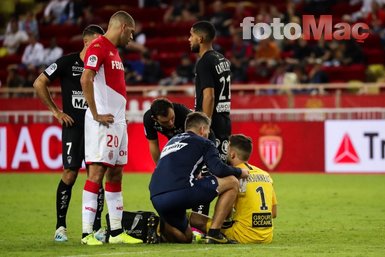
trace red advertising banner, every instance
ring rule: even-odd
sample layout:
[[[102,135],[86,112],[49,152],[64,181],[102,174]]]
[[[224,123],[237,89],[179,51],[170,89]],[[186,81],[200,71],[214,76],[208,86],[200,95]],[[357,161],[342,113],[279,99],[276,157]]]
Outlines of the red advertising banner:
[[[325,171],[324,162],[324,127],[323,122],[286,122],[268,123],[246,122],[234,122],[233,127],[233,133],[242,133],[253,138],[254,149],[250,162],[268,171],[281,172],[321,172]],[[42,124],[19,125],[15,124],[0,124],[0,172],[19,171],[62,171],[61,148],[61,127],[56,125]],[[148,144],[143,131],[143,123],[129,123],[128,128],[128,135],[129,141],[128,154],[129,158],[124,170],[132,172],[150,172],[155,168],[149,152]],[[165,137],[160,137],[162,147],[166,141]]]
[[[289,106],[288,95],[273,95],[233,94],[231,100],[232,110],[239,109],[277,108],[287,108],[291,107],[300,108],[331,108],[336,107],[336,96],[332,94],[328,95],[317,95],[313,96],[303,94],[293,95],[293,106]],[[385,107],[384,96],[380,94],[376,95],[353,95],[345,94],[340,96],[340,107],[344,108],[351,107]],[[0,111],[34,110],[48,110],[41,102],[40,99],[34,98],[24,98],[20,99],[10,98],[1,100]],[[128,99],[127,108],[132,111],[148,109],[150,104],[155,98],[138,96],[130,96]],[[190,96],[185,96],[171,95],[166,97],[172,101],[184,104],[189,108],[194,109],[194,97]],[[61,98],[55,98],[55,102],[61,107]]]

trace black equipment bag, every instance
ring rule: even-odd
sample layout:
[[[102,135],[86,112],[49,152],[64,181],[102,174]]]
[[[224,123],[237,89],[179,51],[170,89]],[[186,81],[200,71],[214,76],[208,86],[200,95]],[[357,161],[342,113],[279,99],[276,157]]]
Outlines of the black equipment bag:
[[[158,230],[159,218],[154,212],[146,211],[138,211],[134,212],[124,211],[122,219],[122,227],[125,232],[129,235],[135,238],[142,239],[144,243],[152,244],[156,244],[160,242],[160,237],[157,231]],[[106,240],[107,242],[110,234],[110,230],[109,215],[107,212],[106,216],[107,224],[107,231]]]

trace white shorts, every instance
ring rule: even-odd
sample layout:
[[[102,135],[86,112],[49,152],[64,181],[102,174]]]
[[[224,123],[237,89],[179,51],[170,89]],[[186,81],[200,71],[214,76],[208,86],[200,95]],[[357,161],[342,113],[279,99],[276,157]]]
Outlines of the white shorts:
[[[128,142],[127,131],[127,124],[112,124],[107,127],[94,120],[85,115],[85,160],[86,164],[97,163],[101,163],[107,166],[124,165],[127,163]]]

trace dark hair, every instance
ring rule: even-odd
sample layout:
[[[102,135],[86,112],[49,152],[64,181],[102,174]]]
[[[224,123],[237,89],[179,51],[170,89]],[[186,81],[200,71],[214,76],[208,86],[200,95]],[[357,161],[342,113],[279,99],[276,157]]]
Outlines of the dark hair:
[[[238,156],[241,160],[246,162],[249,160],[252,150],[252,142],[251,138],[246,136],[242,134],[235,134],[230,136],[229,141],[230,143],[230,147],[236,151],[238,155]]]
[[[173,105],[168,99],[164,98],[159,98],[161,99],[155,99],[151,105],[150,110],[153,117],[160,116],[166,117],[168,116],[169,108],[174,109]]]
[[[105,33],[103,29],[98,25],[92,24],[88,26],[83,30],[83,34],[82,35],[83,37],[92,35],[97,34],[103,35]]]
[[[200,22],[196,22],[192,27],[192,28],[195,33],[199,33],[203,34],[204,42],[209,43],[207,42],[211,42],[214,40],[216,33],[216,32],[215,28],[213,24],[207,21],[198,21]]]
[[[190,128],[195,128],[197,129],[201,127],[203,125],[210,126],[211,122],[210,118],[204,113],[202,112],[192,112],[188,114],[185,121],[185,130],[192,129]]]

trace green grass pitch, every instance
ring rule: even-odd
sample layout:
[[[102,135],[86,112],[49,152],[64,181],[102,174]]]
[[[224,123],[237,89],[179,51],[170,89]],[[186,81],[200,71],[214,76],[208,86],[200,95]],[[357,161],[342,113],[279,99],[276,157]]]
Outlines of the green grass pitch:
[[[55,192],[61,173],[36,173],[26,174],[14,173],[12,174],[0,174],[0,256],[74,256],[78,257],[91,256],[149,256],[153,257],[190,256],[246,257],[257,256],[326,256],[330,257],[351,256],[376,257],[385,256],[385,175],[352,175],[298,174],[272,174],[278,199],[278,217],[275,221],[275,231],[273,243],[266,245],[214,245],[196,244],[124,245],[105,245],[98,247],[84,246],[80,244],[81,228],[81,196],[86,174],[81,173],[74,187],[67,221],[69,241],[65,243],[53,243],[53,236],[55,225]],[[125,173],[123,188],[125,210],[153,210],[149,200],[148,185],[150,174],[135,174]]]

